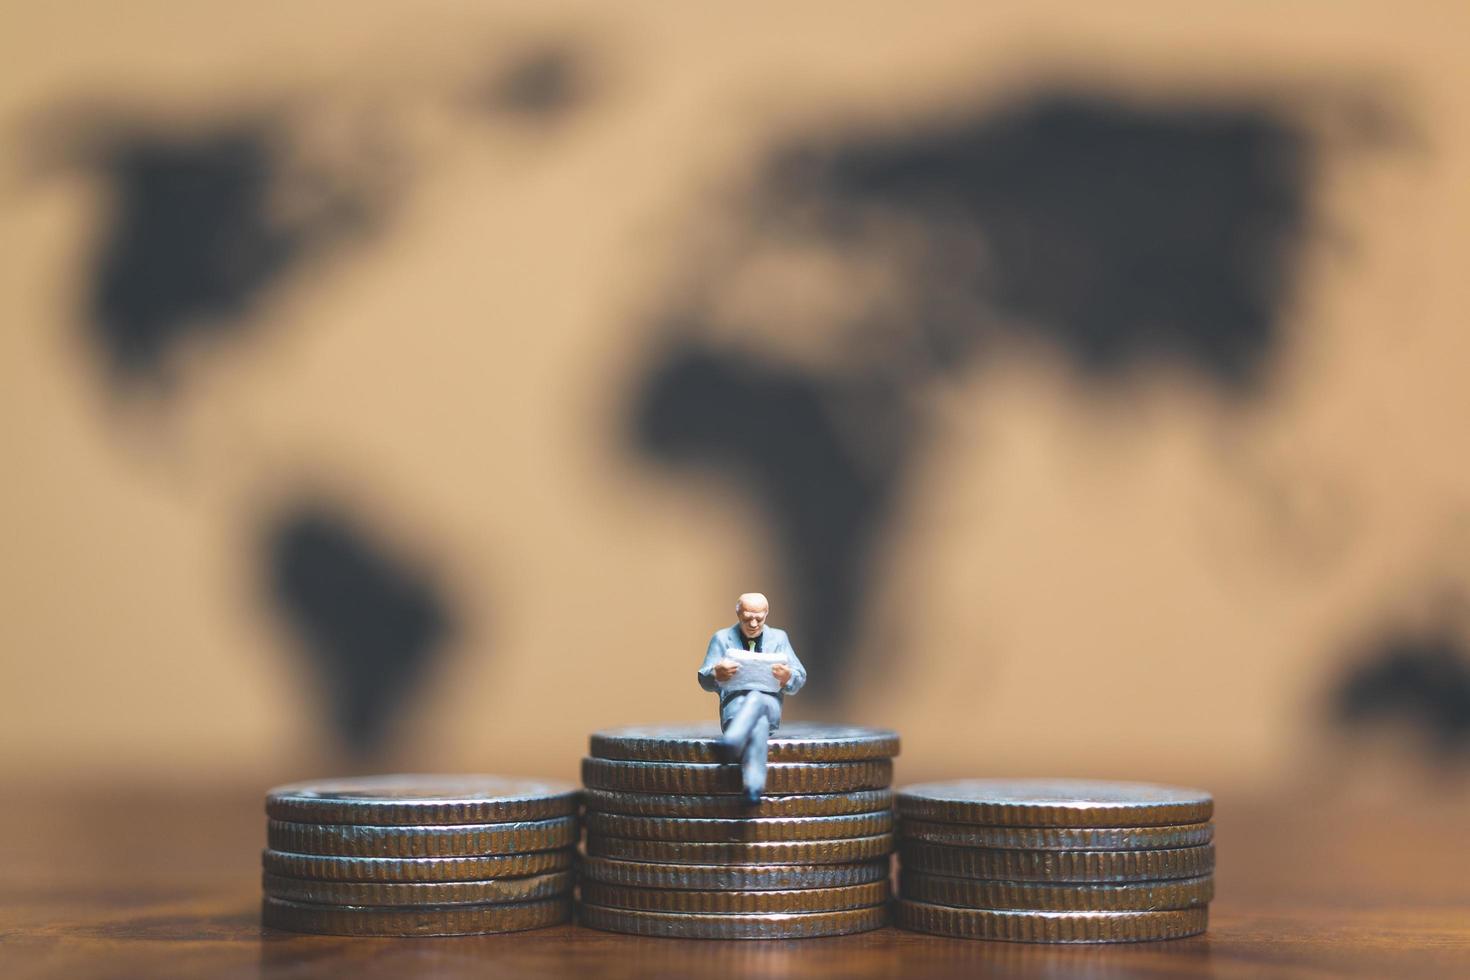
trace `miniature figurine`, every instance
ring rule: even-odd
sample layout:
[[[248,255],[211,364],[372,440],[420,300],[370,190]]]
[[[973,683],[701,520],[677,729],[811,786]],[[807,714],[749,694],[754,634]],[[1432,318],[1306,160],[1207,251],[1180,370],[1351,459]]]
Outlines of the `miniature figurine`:
[[[770,603],[762,593],[746,593],[737,598],[737,624],[714,633],[697,676],[702,689],[720,693],[721,741],[727,752],[741,763],[745,800],[757,803],[765,787],[768,739],[780,726],[783,696],[797,693],[805,683],[807,673],[792,648],[786,631],[765,625]]]

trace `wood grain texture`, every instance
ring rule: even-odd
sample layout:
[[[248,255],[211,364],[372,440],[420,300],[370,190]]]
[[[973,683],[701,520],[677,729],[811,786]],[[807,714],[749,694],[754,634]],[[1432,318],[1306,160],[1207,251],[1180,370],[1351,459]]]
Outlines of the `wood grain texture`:
[[[350,975],[359,980],[429,974],[451,977],[773,977],[1174,976],[1191,977],[1470,976],[1470,851],[1462,844],[1470,804],[1442,802],[1422,807],[1331,805],[1282,799],[1258,803],[1221,793],[1217,818],[1220,859],[1209,933],[1184,940],[1113,947],[1048,947],[948,939],[888,929],[849,937],[753,943],[647,939],[564,926],[516,935],[412,940],[323,937],[280,933],[260,926],[259,851],[265,837],[260,789],[31,791],[22,787],[0,810],[0,971],[9,979],[36,977],[305,977]]]

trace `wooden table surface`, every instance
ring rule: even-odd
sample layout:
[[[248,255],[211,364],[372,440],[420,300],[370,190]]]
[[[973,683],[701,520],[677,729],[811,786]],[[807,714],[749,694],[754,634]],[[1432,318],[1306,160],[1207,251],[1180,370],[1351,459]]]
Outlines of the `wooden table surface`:
[[[143,788],[24,790],[7,796],[0,819],[0,977],[352,977],[461,976],[696,977],[700,976],[965,977],[983,976],[1470,977],[1470,803],[1448,800],[1373,805],[1217,796],[1218,890],[1207,935],[1184,940],[1120,946],[1052,947],[946,939],[888,929],[856,936],[798,941],[724,942],[627,937],[568,926],[508,936],[399,940],[301,936],[264,929],[258,922],[258,854],[264,834],[261,788],[230,790],[156,786]]]

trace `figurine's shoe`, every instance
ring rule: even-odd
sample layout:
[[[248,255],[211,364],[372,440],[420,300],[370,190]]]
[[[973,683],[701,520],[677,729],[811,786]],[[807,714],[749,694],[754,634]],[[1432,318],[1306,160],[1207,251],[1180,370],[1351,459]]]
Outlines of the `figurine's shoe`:
[[[744,791],[743,796],[744,802],[751,805],[758,804],[761,799],[761,790],[747,787]]]

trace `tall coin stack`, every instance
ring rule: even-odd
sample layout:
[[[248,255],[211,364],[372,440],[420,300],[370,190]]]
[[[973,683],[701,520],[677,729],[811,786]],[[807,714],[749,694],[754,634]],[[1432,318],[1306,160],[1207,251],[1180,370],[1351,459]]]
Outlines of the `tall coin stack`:
[[[1207,928],[1207,905],[1213,895],[1213,799],[1203,791],[1144,784],[1066,780],[966,780],[909,786],[898,791],[901,897],[896,904],[896,924],[912,930],[955,937],[1043,943],[1101,943],[1169,939],[1198,934]]]
[[[579,921],[592,928],[650,936],[735,939],[800,938],[862,932],[886,924],[892,848],[892,758],[900,751],[897,733],[885,730],[794,723],[783,727],[769,740],[766,792],[756,804],[743,801],[740,767],[726,760],[715,725],[626,728],[592,735],[591,757],[583,760],[587,856],[579,864]]]
[[[576,787],[569,784],[482,776],[383,776],[281,786],[267,794],[268,849],[263,852],[263,924],[290,931],[360,936],[445,936],[522,931],[570,920],[574,848],[579,834]]]

